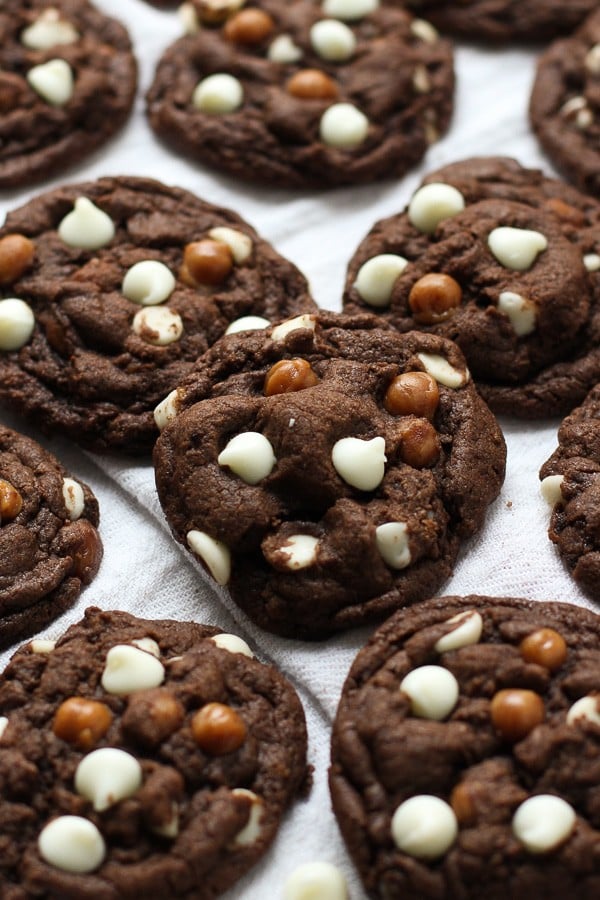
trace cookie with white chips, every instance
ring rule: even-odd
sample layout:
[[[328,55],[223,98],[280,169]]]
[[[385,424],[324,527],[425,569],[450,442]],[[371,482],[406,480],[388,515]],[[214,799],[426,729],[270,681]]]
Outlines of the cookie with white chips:
[[[35,441],[6,427],[0,426],[0,650],[39,631],[73,604],[84,586],[92,581],[98,570],[102,557],[102,545],[97,529],[99,519],[98,504],[89,487],[68,473],[59,461]]]
[[[307,786],[306,729],[302,707],[293,687],[272,667],[259,662],[242,639],[196,623],[142,620],[122,612],[105,612],[93,608],[54,645],[35,641],[19,649],[0,678],[0,787],[3,851],[0,855],[0,877],[4,900],[25,900],[40,896],[70,898],[87,896],[105,900],[134,896],[164,900],[210,900],[225,890],[266,852],[276,833],[282,815],[299,791]]]
[[[157,435],[153,417],[154,406],[187,374],[193,362],[230,327],[262,327],[287,315],[316,309],[303,276],[294,265],[283,258],[234,212],[203,201],[189,192],[148,179],[117,177],[52,189],[7,215],[0,239],[0,401],[48,432],[58,432],[90,448],[134,454],[149,452]]]
[[[323,312],[316,316],[301,316],[260,332],[226,336],[199,360],[193,374],[157,408],[156,416],[163,430],[155,446],[154,461],[159,498],[175,538],[190,551],[254,621],[269,631],[302,639],[318,639],[340,630],[381,619],[396,609],[431,595],[449,576],[463,540],[481,528],[488,506],[498,494],[504,476],[505,446],[498,425],[476,391],[457,345],[437,336],[417,333],[399,335],[370,316],[349,317]]]
[[[202,1],[186,5],[186,21],[190,32],[165,51],[146,99],[149,121],[156,133],[172,147],[196,160],[247,180],[289,187],[328,187],[402,176],[448,128],[453,104],[454,77],[452,49],[428,23],[383,0],[256,0],[246,3],[242,0]]]
[[[355,660],[344,687],[333,730],[330,784],[333,806],[343,837],[370,897],[387,900],[475,900],[510,896],[511,900],[579,898],[590,900],[599,893],[600,811],[597,800],[597,761],[600,750],[600,617],[578,606],[509,598],[472,596],[438,598],[393,615],[375,634]]]

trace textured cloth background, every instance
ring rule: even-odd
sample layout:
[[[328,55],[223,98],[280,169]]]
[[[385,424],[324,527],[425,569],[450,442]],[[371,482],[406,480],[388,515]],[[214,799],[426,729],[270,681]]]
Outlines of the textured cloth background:
[[[97,0],[97,6],[121,19],[130,29],[140,67],[140,89],[134,114],[122,134],[85,163],[43,185],[1,197],[1,214],[54,185],[109,175],[145,175],[192,190],[206,200],[233,208],[306,273],[317,301],[326,308],[339,309],[346,264],[355,247],[376,220],[402,209],[424,173],[448,162],[475,155],[505,154],[553,173],[540,154],[527,122],[526,113],[535,60],[535,49],[491,49],[464,44],[456,47],[457,90],[455,115],[449,135],[431,149],[422,165],[402,181],[310,194],[252,188],[173,156],[156,141],[145,120],[143,96],[160,53],[183,30],[176,13],[157,10],[140,0]],[[141,616],[189,619],[216,625],[245,637],[260,658],[277,664],[297,687],[305,706],[309,728],[310,761],[315,767],[315,784],[309,799],[293,806],[267,858],[227,894],[227,899],[268,900],[281,896],[282,882],[299,863],[322,858],[343,867],[353,900],[365,897],[342,845],[330,808],[326,779],[330,725],[350,662],[371,632],[363,629],[320,644],[305,644],[272,637],[255,628],[230,601],[225,591],[212,588],[203,572],[171,538],[156,497],[151,465],[89,455],[59,439],[47,440],[4,413],[0,419],[40,440],[77,476],[89,483],[99,499],[105,556],[98,576],[73,608],[45,632],[55,638],[90,605],[124,609]],[[570,601],[591,607],[568,576],[546,534],[549,510],[539,494],[538,469],[555,447],[558,421],[529,424],[502,420],[508,447],[507,478],[500,498],[490,510],[484,531],[465,547],[444,593],[477,593]]]

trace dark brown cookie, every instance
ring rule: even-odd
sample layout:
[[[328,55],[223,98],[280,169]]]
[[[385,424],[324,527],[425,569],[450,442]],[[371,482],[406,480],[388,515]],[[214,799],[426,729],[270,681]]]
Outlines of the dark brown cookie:
[[[152,409],[186,374],[192,362],[238,318],[260,316],[263,324],[300,311],[315,310],[304,277],[235,213],[202,201],[189,192],[146,179],[106,178],[52,190],[9,214],[0,233],[0,282],[8,299],[0,302],[0,400],[47,431],[58,431],[93,449],[138,453],[149,452],[156,435]]]
[[[581,404],[563,421],[558,432],[559,446],[540,470],[543,494],[553,507],[549,535],[575,579],[593,599],[600,600],[600,388],[596,386]]]
[[[0,679],[0,786],[2,829],[0,867],[3,900],[45,897],[109,900],[136,896],[156,900],[210,900],[236,881],[270,846],[286,808],[307,782],[306,729],[302,707],[293,687],[272,667],[258,662],[241,639],[195,623],[138,619],[124,612],[105,612],[93,608],[54,645],[32,643],[18,651]]]
[[[102,558],[102,546],[97,530],[99,517],[97,501],[87,485],[71,477],[57,459],[30,438],[0,426],[0,650],[40,630],[72,605],[84,585],[89,584],[96,574]]]
[[[471,596],[439,598],[395,615],[379,629],[354,662],[345,685],[333,730],[330,783],[333,805],[343,837],[370,897],[388,900],[528,900],[532,898],[592,900],[600,892],[600,818],[596,772],[600,743],[600,618],[584,609],[563,603]]]
[[[598,338],[600,293],[598,242],[600,238],[600,207],[596,202],[533,171],[521,169],[515,161],[492,158],[455,164],[430,175],[405,212],[377,223],[360,245],[349,265],[343,304],[348,313],[371,308],[401,331],[416,327],[444,335],[458,341],[481,392],[494,411],[526,417],[565,413],[586,393],[586,384],[594,383],[600,373],[600,356],[594,348]]]
[[[530,119],[541,145],[557,168],[583,190],[600,198],[600,10],[594,2],[595,11],[571,37],[556,42],[539,58],[530,103]]]
[[[198,5],[202,28],[176,42],[163,56],[148,95],[148,115],[153,129],[179,152],[244,179],[291,187],[350,185],[405,173],[448,126],[451,114],[454,80],[451,48],[431,27],[401,9],[365,0],[348,6],[339,0],[287,0],[259,0],[240,10],[237,0],[218,5],[229,13],[224,25],[213,21],[213,4]]]
[[[0,9],[0,188],[10,188],[22,184],[29,184],[74,163],[108,140],[123,125],[130,112],[137,87],[137,68],[127,31],[117,20],[106,16],[84,0],[4,0]]]
[[[480,529],[489,503],[497,496],[504,476],[505,446],[497,423],[476,393],[457,346],[437,336],[414,333],[403,336],[379,327],[374,317],[341,317],[332,312],[283,323],[266,332],[226,337],[199,361],[195,373],[157,409],[157,419],[164,428],[153,454],[159,498],[176,539],[197,556],[251,618],[268,631],[304,639],[322,638],[332,632],[381,619],[397,608],[429,596],[449,577],[462,540]]]

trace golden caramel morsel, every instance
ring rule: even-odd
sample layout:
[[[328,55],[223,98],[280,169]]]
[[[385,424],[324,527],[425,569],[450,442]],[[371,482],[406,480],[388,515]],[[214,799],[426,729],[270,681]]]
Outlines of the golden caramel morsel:
[[[20,234],[8,234],[0,240],[0,284],[5,285],[13,283],[24,273],[33,260],[35,253],[35,247],[32,241]]]
[[[475,820],[476,816],[476,812],[471,791],[466,783],[462,782],[455,786],[452,791],[450,797],[450,804],[460,825],[465,825],[472,824]]]
[[[399,452],[401,460],[414,468],[426,468],[434,465],[438,460],[441,450],[441,445],[437,432],[431,423],[426,418],[415,418],[402,425]]]
[[[395,377],[390,384],[384,396],[383,402],[385,409],[393,415],[413,415],[432,420],[439,402],[439,390],[437,382],[428,373],[415,371],[403,373]]]
[[[248,8],[240,11],[228,19],[224,27],[224,34],[227,39],[235,43],[246,45],[252,45],[260,43],[272,34],[275,26],[272,17],[264,11],[256,8]]]
[[[222,283],[229,276],[234,264],[233,256],[231,250],[227,244],[207,238],[185,245],[183,263],[180,272],[180,277],[187,284],[193,287],[203,284],[215,286]]]
[[[530,690],[522,689],[504,689],[497,692],[491,700],[491,718],[494,727],[501,737],[511,742],[516,742],[527,736],[535,727],[543,722],[545,717],[544,702],[538,694]]]
[[[8,522],[14,520],[21,510],[23,505],[23,500],[21,495],[11,483],[3,479],[0,479],[0,522]]]
[[[455,279],[443,273],[429,273],[416,281],[411,289],[408,300],[409,305],[416,320],[424,324],[433,324],[443,321],[453,314],[460,305],[462,298],[462,289]]]
[[[197,0],[194,5],[200,22],[205,25],[210,25],[214,26],[222,24],[228,17],[236,12],[243,4],[245,0]]]
[[[245,741],[247,731],[244,722],[235,710],[224,704],[213,702],[201,708],[193,717],[191,726],[194,739],[201,749],[210,755],[217,756],[228,754],[240,748]]]
[[[90,750],[108,730],[112,721],[112,712],[104,703],[83,697],[72,697],[62,702],[55,715],[52,728],[55,736],[84,750]]]
[[[95,528],[86,519],[80,519],[64,527],[63,531],[72,531],[67,540],[68,553],[72,558],[72,566],[70,574],[80,579],[84,584],[88,584],[93,578],[98,570],[103,554],[102,544]]]
[[[553,671],[557,670],[565,662],[567,655],[567,646],[563,637],[556,630],[549,628],[541,628],[522,639],[519,649],[522,657],[526,662],[534,663]]]
[[[563,221],[582,228],[585,224],[585,216],[582,211],[557,198],[550,198],[545,201],[546,208]]]
[[[338,86],[331,77],[317,69],[302,69],[295,73],[288,81],[286,85],[287,92],[293,96],[304,99],[333,99],[337,97],[339,93]]]
[[[264,395],[269,396],[285,393],[299,391],[316,385],[320,380],[307,360],[301,358],[282,359],[271,367],[265,376],[264,387]]]

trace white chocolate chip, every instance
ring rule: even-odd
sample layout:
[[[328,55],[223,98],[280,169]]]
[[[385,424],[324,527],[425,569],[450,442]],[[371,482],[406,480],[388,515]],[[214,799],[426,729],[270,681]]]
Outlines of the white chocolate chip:
[[[172,807],[172,815],[170,820],[164,824],[153,828],[154,833],[165,838],[174,839],[179,835],[179,812],[177,804],[173,802]]]
[[[229,580],[231,572],[231,554],[229,548],[222,542],[213,538],[206,533],[198,530],[190,530],[185,537],[191,550],[202,560],[217,583],[224,586]]]
[[[580,130],[584,130],[588,128],[593,124],[594,118],[593,114],[590,108],[586,107],[578,112],[575,117],[575,124]]]
[[[594,253],[584,255],[583,260],[584,265],[587,270],[593,272],[600,270],[600,254]]]
[[[147,637],[142,637],[144,638],[135,639],[131,641],[133,645],[159,659],[161,654],[159,645],[154,639]]]
[[[536,306],[531,300],[516,293],[508,291],[500,293],[498,300],[498,310],[506,315],[510,321],[514,331],[519,336],[524,336],[533,332],[536,326]]]
[[[0,739],[1,739],[8,725],[9,719],[5,716],[0,716]]]
[[[576,701],[571,707],[568,712],[566,721],[569,725],[573,725],[579,720],[583,719],[591,722],[596,725],[600,725],[599,695],[587,695]]]
[[[383,479],[387,459],[385,455],[385,438],[378,436],[370,440],[366,440],[352,437],[342,438],[335,443],[332,450],[332,463],[337,472],[345,482],[362,491],[371,491],[376,489]]]
[[[447,669],[441,666],[431,665],[426,665],[414,669],[405,676],[400,685],[400,690],[410,697],[412,714],[422,718],[440,721],[446,718],[454,708],[458,699],[459,691],[458,683],[454,675]]]
[[[120,749],[110,747],[96,750],[83,757],[78,766],[75,775],[75,788],[78,794],[91,802],[95,811],[102,812],[121,800],[131,796],[138,790],[142,783],[142,770],[139,762],[130,754]]]
[[[80,874],[92,872],[99,867],[105,858],[106,850],[104,841],[97,827],[90,820],[77,816],[59,816],[45,826],[38,837],[38,849],[41,856],[47,863],[63,871]]]
[[[270,45],[267,53],[268,59],[272,62],[283,64],[291,64],[300,61],[303,54],[301,48],[294,43],[292,37],[288,34],[281,34],[274,39]]]
[[[411,23],[410,28],[411,32],[417,37],[427,43],[435,43],[439,38],[439,34],[435,28],[428,21],[421,19],[414,19]]]
[[[587,53],[584,60],[584,64],[587,71],[594,75],[600,75],[600,43],[593,45]]]
[[[562,114],[568,117],[573,117],[579,112],[587,107],[587,100],[582,96],[576,96],[571,98],[562,105],[561,112]]]
[[[251,799],[251,806],[248,820],[244,828],[240,830],[234,839],[234,844],[240,846],[248,846],[255,843],[261,833],[261,821],[264,807],[263,800],[253,792],[249,790],[241,788],[236,788],[231,791],[236,796],[243,796]]]
[[[219,73],[208,76],[200,81],[195,88],[192,97],[192,103],[195,108],[205,113],[219,115],[230,113],[239,108],[243,102],[244,94],[242,85],[238,79],[228,73]]]
[[[283,545],[279,549],[279,555],[286,567],[292,570],[297,570],[309,567],[314,564],[317,558],[317,548],[319,541],[314,536],[303,534],[297,534],[288,536]]]
[[[26,345],[32,336],[35,325],[35,319],[31,307],[25,302],[18,298],[7,298],[0,301],[0,351],[15,351]]]
[[[561,488],[564,479],[563,475],[558,474],[547,476],[541,481],[540,488],[542,496],[547,503],[553,506],[558,503],[563,503]]]
[[[356,47],[356,38],[350,27],[335,19],[324,19],[315,23],[310,30],[310,39],[312,47],[319,57],[325,60],[335,62],[342,62],[348,60],[354,54]]]
[[[232,653],[239,653],[250,658],[254,658],[254,655],[247,643],[243,639],[236,635],[225,633],[221,633],[210,638],[219,648]]]
[[[488,236],[488,245],[491,252],[501,265],[511,270],[524,271],[531,267],[539,254],[547,248],[548,242],[545,236],[537,231],[506,226],[502,226],[493,230]]]
[[[195,8],[191,2],[181,3],[178,9],[177,13],[185,34],[190,35],[196,34],[200,29],[200,23]]]
[[[375,532],[377,547],[383,559],[391,568],[399,570],[407,567],[411,561],[411,554],[409,545],[407,524],[403,522],[388,522],[377,527]]]
[[[227,226],[218,226],[213,228],[208,232],[208,236],[213,240],[226,244],[230,249],[235,264],[242,264],[251,256],[253,247],[253,242],[250,236],[236,229],[231,228]]]
[[[47,50],[54,46],[72,44],[78,40],[79,34],[71,22],[61,18],[57,8],[47,8],[41,12],[38,18],[27,28],[21,34],[20,39],[22,44],[30,49],[39,50]]]
[[[83,512],[85,504],[85,498],[83,489],[80,483],[69,477],[65,477],[63,480],[62,492],[69,519],[74,521],[80,518]]]
[[[366,16],[374,12],[380,5],[379,0],[323,0],[322,6],[322,10],[325,15],[332,18],[347,21],[357,21]]]
[[[114,646],[108,651],[101,680],[102,687],[110,694],[123,695],[137,691],[157,687],[163,682],[165,675],[164,667],[160,661],[150,654],[136,647],[124,644]]]
[[[449,804],[434,795],[416,795],[400,804],[392,817],[391,829],[393,840],[398,848],[409,855],[419,859],[432,860],[443,856],[455,841],[458,833],[458,825],[455,814]]]
[[[353,285],[364,302],[373,307],[384,307],[390,304],[393,288],[396,280],[402,273],[408,264],[407,260],[402,256],[394,254],[380,254],[368,260],[360,267]]]
[[[467,369],[462,372],[456,369],[450,364],[446,358],[439,355],[421,352],[416,355],[421,361],[427,373],[438,382],[450,388],[459,388],[468,382],[469,378],[469,373]]]
[[[463,195],[454,187],[448,184],[435,182],[425,185],[415,192],[408,207],[408,217],[411,223],[420,231],[426,234],[432,234],[440,222],[457,214],[465,208],[465,201]]]
[[[56,645],[56,641],[47,639],[38,638],[31,641],[29,645],[32,652],[36,654],[46,655],[52,652]]]
[[[343,874],[337,867],[327,862],[315,861],[298,866],[287,878],[283,887],[283,900],[347,900],[348,894],[346,882]]]
[[[431,82],[427,68],[423,65],[417,65],[413,73],[412,83],[415,91],[422,94],[427,93],[431,90]]]
[[[178,390],[174,389],[158,404],[154,411],[154,421],[161,432],[167,425],[171,421],[176,417],[178,411],[177,406]]]
[[[180,339],[184,331],[182,319],[178,313],[165,306],[155,306],[139,310],[134,317],[132,323],[132,329],[142,340],[155,346],[166,346]]]
[[[225,334],[232,334],[250,330],[259,330],[266,329],[271,323],[265,318],[258,316],[246,316],[235,320],[230,323],[225,332]]]
[[[126,273],[122,283],[122,294],[133,302],[146,306],[163,303],[172,293],[176,285],[175,277],[166,265],[156,260],[143,260],[130,267]]]
[[[316,324],[316,320],[314,315],[310,314],[302,314],[302,315],[286,320],[272,329],[271,338],[274,342],[282,340],[290,333],[296,330],[303,329],[309,329],[315,332]]]
[[[86,197],[81,197],[75,200],[74,209],[68,213],[58,226],[58,234],[63,241],[70,246],[83,249],[93,250],[98,249],[108,244],[113,239],[115,232],[115,227],[111,218],[103,211],[96,206]]]
[[[342,102],[331,105],[322,115],[319,128],[321,140],[327,145],[340,149],[352,149],[363,143],[367,136],[369,128],[369,121],[363,113],[350,103]]]
[[[512,829],[515,836],[525,847],[530,853],[537,854],[545,853],[552,850],[569,837],[575,825],[577,815],[569,803],[557,796],[548,794],[541,794],[529,798],[520,805],[513,816]]]
[[[218,456],[217,461],[220,466],[226,466],[248,484],[255,485],[270,474],[277,461],[270,441],[260,432],[249,431],[238,434],[232,438]]]
[[[52,106],[62,107],[72,98],[74,89],[74,81],[72,69],[64,59],[53,59],[45,63],[36,66],[28,71],[26,77],[29,84],[38,95]]]
[[[477,611],[468,610],[470,611],[461,612],[447,620],[446,624],[457,624],[456,628],[442,636],[436,643],[434,649],[440,654],[446,652],[468,646],[478,643],[481,637],[483,625],[483,621],[481,616]]]

